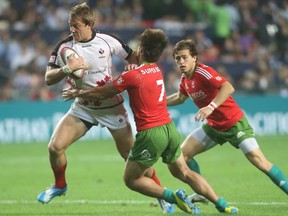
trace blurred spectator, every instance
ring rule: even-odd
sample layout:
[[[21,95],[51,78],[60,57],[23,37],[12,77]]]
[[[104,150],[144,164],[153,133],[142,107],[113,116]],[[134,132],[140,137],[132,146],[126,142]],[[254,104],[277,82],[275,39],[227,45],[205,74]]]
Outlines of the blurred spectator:
[[[223,47],[225,39],[229,37],[230,36],[232,31],[231,26],[233,26],[232,22],[233,20],[232,16],[228,7],[226,7],[226,2],[227,1],[223,0],[216,1],[215,5],[212,0],[211,1],[207,0],[208,1],[205,1],[207,5],[206,8],[209,17],[209,21],[210,21],[214,29],[212,38],[215,45],[220,49]]]
[[[277,75],[277,78],[279,82],[280,90],[280,95],[284,97],[288,97],[288,65],[281,65],[281,66]]]
[[[29,46],[29,45],[28,41],[24,40],[21,40],[19,46],[20,44],[20,51],[16,53],[15,54],[12,58],[10,62],[10,69],[14,70],[20,67],[21,66],[25,66],[29,64],[36,56],[35,55],[35,51],[33,47]]]
[[[175,63],[173,59],[171,50],[176,42],[185,38],[192,38],[197,45],[199,52],[199,61],[214,64],[235,85],[237,92],[256,93],[267,93],[277,91],[283,95],[287,92],[288,38],[288,0],[279,1],[267,0],[163,0],[156,1],[152,0],[87,0],[97,15],[96,25],[97,30],[104,31],[108,30],[129,43],[132,48],[138,48],[135,40],[140,32],[147,27],[164,29],[169,36],[171,45],[165,50],[159,64],[163,68],[167,91],[174,91],[175,86],[178,86],[179,77],[175,73]],[[65,81],[49,88],[43,83],[45,70],[52,49],[51,45],[67,36],[67,21],[68,11],[75,2],[84,2],[80,0],[32,0],[28,1],[10,0],[0,0],[0,100],[15,100],[19,99],[36,100],[49,100],[59,98],[62,89],[65,85]],[[115,57],[114,63],[116,74],[122,72],[124,63]]]

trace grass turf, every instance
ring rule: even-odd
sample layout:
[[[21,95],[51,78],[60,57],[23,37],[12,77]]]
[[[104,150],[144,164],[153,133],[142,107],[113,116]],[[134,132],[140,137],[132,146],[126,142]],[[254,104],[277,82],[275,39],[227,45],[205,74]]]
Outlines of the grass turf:
[[[0,145],[0,215],[75,215],[130,216],[137,214],[142,216],[163,215],[156,200],[129,190],[124,184],[122,178],[124,163],[111,140],[105,141],[98,140],[93,142],[89,141],[78,141],[67,150],[68,164],[67,170],[68,192],[65,197],[57,197],[48,204],[43,205],[36,201],[37,195],[54,182],[48,159],[47,143],[14,144]],[[196,159],[200,165],[202,173],[214,188],[217,193],[233,205],[238,206],[241,215],[250,216],[279,216],[287,215],[288,209],[287,195],[275,186],[266,175],[262,173],[252,166],[240,151],[235,149],[226,143],[224,146],[219,146],[207,152],[196,157]],[[287,159],[288,145],[288,136],[268,136],[258,138],[262,150],[268,159],[277,165],[288,175]],[[172,189],[184,188],[188,193],[192,192],[189,187],[170,175],[166,166],[159,160],[155,167],[162,184]],[[220,215],[211,203],[207,205],[199,204],[203,215]],[[173,215],[186,215],[181,210],[177,209]]]

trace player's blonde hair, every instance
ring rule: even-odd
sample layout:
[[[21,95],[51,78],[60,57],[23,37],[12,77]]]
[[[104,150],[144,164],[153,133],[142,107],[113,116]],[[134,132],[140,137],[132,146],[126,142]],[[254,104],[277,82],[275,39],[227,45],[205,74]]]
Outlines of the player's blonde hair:
[[[90,27],[92,28],[94,26],[95,22],[95,15],[91,9],[87,4],[85,1],[84,3],[78,4],[72,7],[71,11],[70,12],[70,19],[75,20],[75,19],[79,19],[86,25],[92,26]]]

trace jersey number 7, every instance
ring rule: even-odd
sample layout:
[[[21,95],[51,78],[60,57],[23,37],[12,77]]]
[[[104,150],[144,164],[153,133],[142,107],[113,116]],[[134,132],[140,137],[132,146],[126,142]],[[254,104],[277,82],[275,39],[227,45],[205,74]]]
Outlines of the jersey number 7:
[[[157,85],[161,85],[161,91],[158,101],[159,102],[163,101],[164,93],[165,93],[165,89],[163,80],[156,80]]]

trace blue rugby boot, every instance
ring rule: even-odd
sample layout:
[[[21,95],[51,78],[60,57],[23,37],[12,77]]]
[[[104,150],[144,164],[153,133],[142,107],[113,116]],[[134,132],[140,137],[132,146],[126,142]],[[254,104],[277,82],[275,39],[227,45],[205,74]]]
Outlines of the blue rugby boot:
[[[185,191],[181,189],[178,190],[174,192],[174,196],[176,200],[176,205],[183,211],[187,213],[197,214],[201,214],[201,212],[199,208],[191,202],[187,195]]]
[[[159,204],[161,208],[163,213],[166,214],[170,214],[174,213],[174,205],[169,203],[162,199],[157,199]]]
[[[49,203],[54,197],[58,196],[62,196],[66,194],[67,190],[67,185],[66,187],[62,189],[54,187],[56,186],[54,185],[49,188],[45,190],[45,191],[38,195],[37,200],[42,203],[45,204],[45,203]]]

